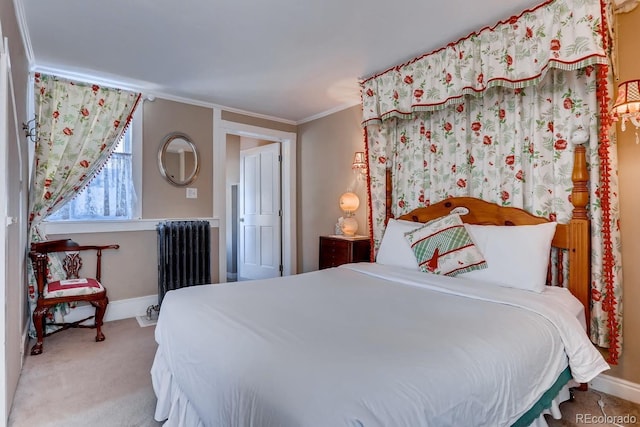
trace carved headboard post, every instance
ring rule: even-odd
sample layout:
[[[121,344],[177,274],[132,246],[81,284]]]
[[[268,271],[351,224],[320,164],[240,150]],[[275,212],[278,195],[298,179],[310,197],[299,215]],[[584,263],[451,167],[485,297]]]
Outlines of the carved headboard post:
[[[571,196],[571,200],[574,207],[572,218],[574,219],[588,219],[586,205],[588,204],[589,196],[589,190],[587,185],[588,179],[588,174],[586,162],[586,149],[583,144],[575,146],[573,171],[572,172],[572,177],[573,187]]]
[[[392,177],[390,168],[386,168],[385,173],[385,181],[386,189],[385,194],[386,192],[385,207],[386,211],[385,226],[389,219],[393,218],[392,209]]]
[[[574,162],[572,174],[573,187],[571,195],[571,201],[574,207],[572,217],[569,224],[570,229],[569,234],[570,238],[569,259],[569,290],[581,301],[585,308],[585,316],[588,332],[590,327],[590,240],[590,224],[586,208],[589,199],[588,178],[585,149],[584,145],[575,145]]]

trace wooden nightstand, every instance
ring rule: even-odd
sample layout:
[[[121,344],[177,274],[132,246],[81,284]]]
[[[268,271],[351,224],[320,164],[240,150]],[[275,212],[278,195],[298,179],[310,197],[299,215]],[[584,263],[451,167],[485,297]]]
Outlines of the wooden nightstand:
[[[368,262],[370,259],[370,244],[369,237],[365,236],[348,237],[340,236],[320,236],[319,247],[319,268],[321,269],[339,266],[346,263],[359,262]]]

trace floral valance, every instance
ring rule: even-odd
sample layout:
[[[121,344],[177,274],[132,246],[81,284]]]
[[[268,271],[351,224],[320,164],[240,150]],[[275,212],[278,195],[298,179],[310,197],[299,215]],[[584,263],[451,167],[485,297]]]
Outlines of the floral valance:
[[[455,43],[369,78],[362,82],[363,119],[364,124],[381,121],[391,117],[407,117],[417,111],[431,111],[444,108],[448,105],[462,103],[464,95],[480,93],[493,86],[503,86],[515,89],[537,84],[549,68],[575,70],[591,65],[607,63],[607,55],[603,46],[601,4],[600,0],[552,0],[495,25],[474,33]]]

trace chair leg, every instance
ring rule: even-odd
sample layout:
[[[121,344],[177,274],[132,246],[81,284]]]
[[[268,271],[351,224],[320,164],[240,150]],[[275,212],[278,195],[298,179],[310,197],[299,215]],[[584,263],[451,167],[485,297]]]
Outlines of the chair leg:
[[[32,347],[31,351],[31,355],[37,355],[41,354],[43,350],[44,328],[44,319],[48,311],[48,307],[37,307],[34,311],[32,316],[34,325],[36,332],[36,344]]]
[[[106,297],[103,299],[98,301],[92,302],[96,308],[95,319],[95,325],[97,330],[96,333],[96,339],[95,337],[96,342],[100,342],[105,340],[105,337],[101,330],[103,322],[103,318],[108,304],[108,298]]]

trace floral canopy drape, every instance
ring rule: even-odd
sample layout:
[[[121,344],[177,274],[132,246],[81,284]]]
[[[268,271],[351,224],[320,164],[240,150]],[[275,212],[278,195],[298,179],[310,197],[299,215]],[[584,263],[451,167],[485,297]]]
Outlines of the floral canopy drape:
[[[106,162],[130,121],[141,94],[101,86],[77,82],[37,73],[35,77],[35,103],[38,126],[33,169],[29,195],[29,234],[31,243],[47,238],[39,231],[39,224],[48,216],[83,189]],[[35,280],[29,263],[29,278],[28,297],[33,311],[35,297]],[[61,277],[62,268],[53,256],[50,260],[50,274]],[[60,322],[68,307],[58,307],[52,315]]]
[[[573,159],[573,133],[580,129],[588,131],[590,139],[586,143],[590,177],[590,205],[592,252],[592,305],[591,338],[598,345],[609,348],[609,362],[616,363],[621,344],[621,255],[619,250],[616,151],[609,142],[610,122],[608,111],[610,77],[605,5],[598,0],[557,0],[546,2],[535,8],[436,51],[362,81],[363,112],[369,166],[370,216],[371,231],[376,249],[384,231],[385,209],[385,169],[392,168],[393,212],[396,216],[451,196],[473,196],[504,205],[516,206],[560,222],[568,222],[572,211],[570,200]]]

